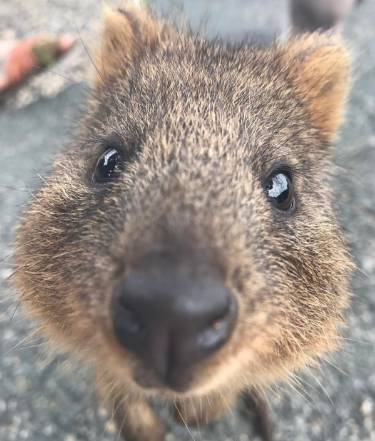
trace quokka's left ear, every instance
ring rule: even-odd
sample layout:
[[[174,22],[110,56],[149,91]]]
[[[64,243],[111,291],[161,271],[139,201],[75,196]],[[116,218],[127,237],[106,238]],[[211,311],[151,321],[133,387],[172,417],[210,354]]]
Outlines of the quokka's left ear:
[[[136,4],[139,2],[128,0],[123,2],[123,6],[116,10],[106,7],[104,9],[104,18],[103,29],[99,48],[96,52],[95,57],[95,63],[97,71],[95,73],[95,84],[99,85],[114,75],[118,75],[120,70],[125,68],[135,62],[141,56],[143,52],[154,48],[167,38],[168,32],[167,26],[153,17],[145,7]]]
[[[350,87],[350,59],[348,51],[339,36],[331,34],[313,33],[292,39],[281,48],[282,62],[285,66],[298,96],[301,100],[313,125],[318,128],[327,141],[332,141],[335,137],[343,117],[346,101]]]

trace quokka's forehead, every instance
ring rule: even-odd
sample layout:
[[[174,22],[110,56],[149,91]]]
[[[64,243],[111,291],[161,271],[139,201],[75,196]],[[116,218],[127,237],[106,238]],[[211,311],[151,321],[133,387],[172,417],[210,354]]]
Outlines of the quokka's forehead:
[[[246,120],[256,126],[257,120],[261,120],[263,126],[267,126],[267,120],[275,122],[280,121],[279,125],[285,127],[288,123],[286,118],[296,106],[293,91],[289,89],[285,79],[270,60],[270,54],[241,47],[232,49],[212,43],[189,41],[176,47],[172,45],[146,55],[137,63],[132,66],[119,70],[107,85],[103,93],[99,97],[97,117],[108,114],[128,122],[133,120],[136,125],[143,121],[153,123],[163,120],[176,120],[184,116],[186,120],[202,117],[210,124],[219,118],[223,126],[232,124],[235,117],[242,125]],[[289,100],[287,110],[284,103]],[[108,111],[103,112],[104,106]]]
[[[164,92],[175,90],[183,90],[186,85],[193,91],[198,88],[206,88],[208,92],[212,92],[211,87],[218,92],[223,90],[236,92],[253,84],[261,84],[265,85],[279,76],[282,69],[278,69],[272,49],[266,51],[254,48],[249,45],[230,46],[220,42],[200,40],[194,37],[186,37],[182,36],[177,40],[171,40],[156,49],[145,51],[140,59],[132,64],[120,64],[106,83],[105,92],[109,92],[115,88],[122,93],[132,93],[139,91],[143,94],[148,92],[150,87],[156,88],[159,93],[163,87]]]

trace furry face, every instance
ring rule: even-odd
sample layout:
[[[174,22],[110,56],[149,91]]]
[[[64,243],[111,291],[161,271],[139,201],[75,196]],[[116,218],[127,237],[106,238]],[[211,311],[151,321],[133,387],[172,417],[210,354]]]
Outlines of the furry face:
[[[330,145],[339,125],[348,85],[348,63],[346,51],[337,39],[317,34],[263,50],[242,45],[234,47],[181,35],[142,11],[131,9],[107,14],[92,100],[76,140],[56,160],[51,175],[28,207],[18,235],[15,282],[27,308],[42,321],[50,337],[92,363],[101,376],[121,390],[138,396],[161,395],[181,399],[250,387],[261,387],[279,379],[336,346],[342,314],[348,302],[347,281],[351,265],[332,209],[329,177]],[[184,387],[177,390],[162,380],[141,356],[121,345],[114,331],[113,296],[120,282],[143,268],[146,257],[161,250],[174,265],[173,275],[188,262],[188,283],[194,283],[208,267],[238,307],[226,340],[213,352],[193,363],[178,364]],[[159,302],[154,298],[155,315]],[[164,271],[162,280],[170,276]]]

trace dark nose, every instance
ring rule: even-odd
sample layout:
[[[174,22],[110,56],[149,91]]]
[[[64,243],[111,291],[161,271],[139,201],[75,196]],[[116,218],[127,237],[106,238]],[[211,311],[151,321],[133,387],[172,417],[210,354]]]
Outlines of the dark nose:
[[[152,370],[162,382],[178,390],[180,381],[192,365],[214,353],[229,339],[237,314],[237,303],[234,297],[225,286],[222,277],[217,270],[206,264],[192,263],[194,259],[182,260],[161,252],[154,252],[146,256],[116,287],[113,298],[113,323],[115,334],[121,345],[135,354],[142,360],[146,367]]]

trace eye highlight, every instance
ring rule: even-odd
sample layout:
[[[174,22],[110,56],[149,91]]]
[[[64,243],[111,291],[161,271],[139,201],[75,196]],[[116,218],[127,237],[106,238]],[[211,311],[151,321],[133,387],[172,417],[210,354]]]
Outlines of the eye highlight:
[[[289,174],[282,170],[278,170],[271,174],[271,175],[267,180],[265,184],[265,191],[268,199],[273,205],[276,209],[283,211],[292,211],[295,207],[295,198],[293,184]]]
[[[116,178],[120,172],[121,158],[122,160],[120,151],[116,148],[110,147],[99,157],[94,170],[93,178],[94,182],[99,183],[105,183],[110,181]]]

